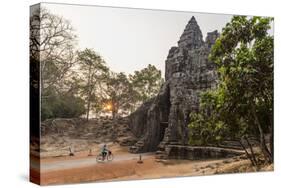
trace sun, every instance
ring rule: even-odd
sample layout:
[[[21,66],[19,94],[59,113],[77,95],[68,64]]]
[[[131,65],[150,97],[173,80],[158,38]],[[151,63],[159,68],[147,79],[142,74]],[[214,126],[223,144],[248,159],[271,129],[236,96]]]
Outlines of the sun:
[[[112,104],[110,103],[108,103],[105,105],[105,109],[109,111],[113,110],[112,109]]]

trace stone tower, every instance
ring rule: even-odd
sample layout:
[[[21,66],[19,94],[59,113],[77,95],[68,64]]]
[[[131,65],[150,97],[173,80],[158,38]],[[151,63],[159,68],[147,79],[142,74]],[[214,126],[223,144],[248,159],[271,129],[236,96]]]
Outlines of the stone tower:
[[[129,149],[130,151],[135,153],[161,150],[163,151],[172,146],[186,146],[188,143],[188,132],[189,114],[194,111],[198,111],[200,93],[206,89],[216,87],[217,81],[217,75],[215,69],[215,64],[209,61],[208,58],[209,53],[212,46],[219,35],[217,31],[209,32],[204,42],[202,33],[195,17],[192,17],[186,26],[178,42],[178,46],[172,47],[169,51],[168,56],[166,60],[165,81],[158,95],[146,102],[130,115],[130,127],[132,131],[139,139],[137,143]]]

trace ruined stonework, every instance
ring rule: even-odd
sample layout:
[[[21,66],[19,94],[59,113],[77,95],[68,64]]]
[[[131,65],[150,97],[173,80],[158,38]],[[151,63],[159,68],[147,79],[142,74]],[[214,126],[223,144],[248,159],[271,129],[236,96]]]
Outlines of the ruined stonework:
[[[130,151],[136,153],[152,151],[158,151],[159,154],[167,152],[168,148],[179,146],[184,146],[188,145],[188,132],[189,114],[194,111],[198,110],[199,106],[199,97],[201,92],[207,90],[205,89],[216,87],[217,81],[217,75],[215,69],[215,64],[209,61],[208,57],[211,47],[219,35],[217,31],[209,32],[204,42],[202,33],[194,17],[192,16],[178,42],[178,46],[170,48],[166,61],[165,82],[157,96],[144,104],[130,116],[130,127],[132,131],[139,139],[137,143],[129,149]]]

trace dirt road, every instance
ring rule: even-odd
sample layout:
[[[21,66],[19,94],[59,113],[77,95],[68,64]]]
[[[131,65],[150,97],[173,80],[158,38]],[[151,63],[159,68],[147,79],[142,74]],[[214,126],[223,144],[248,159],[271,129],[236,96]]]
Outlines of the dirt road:
[[[163,163],[156,162],[153,154],[150,153],[142,155],[143,163],[139,164],[137,162],[139,155],[134,154],[116,155],[114,161],[110,162],[97,163],[95,157],[74,158],[49,160],[49,159],[41,163],[41,171],[40,175],[36,164],[32,164],[33,168],[31,170],[31,179],[35,182],[39,183],[42,185],[59,184],[84,182],[103,181],[121,180],[144,179],[183,176],[187,176],[208,175],[218,173],[227,173],[236,172],[238,168],[249,164],[248,160],[242,160],[233,161],[233,159],[203,160],[205,161],[199,160],[194,161],[186,160],[169,160]]]
[[[59,160],[55,161],[47,162],[42,161],[40,165],[40,171],[42,172],[46,172],[60,170],[64,170],[69,169],[86,167],[91,166],[97,164],[96,159],[96,155],[85,158],[77,158],[65,160]],[[113,161],[105,161],[101,163],[114,163],[122,161],[137,160],[139,159],[139,155],[137,154],[133,154],[127,153],[129,154],[125,154],[114,156],[114,157]],[[153,153],[145,153],[141,154],[142,158],[143,159],[147,159],[148,157],[153,155]],[[31,167],[35,169],[39,169],[39,163],[37,163],[33,161],[32,163],[31,161]]]

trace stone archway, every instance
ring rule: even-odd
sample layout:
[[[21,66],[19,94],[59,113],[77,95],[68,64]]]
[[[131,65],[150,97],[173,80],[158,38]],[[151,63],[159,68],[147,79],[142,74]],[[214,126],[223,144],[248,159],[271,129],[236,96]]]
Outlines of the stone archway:
[[[166,130],[168,126],[168,122],[170,110],[170,91],[168,81],[162,87],[159,94],[145,106],[150,106],[147,108],[143,105],[135,112],[130,116],[131,120],[130,127],[132,131],[135,135],[139,135],[139,141],[135,145],[130,148],[130,151],[134,153],[146,152],[155,151],[158,149],[158,145],[162,142],[165,136]],[[137,130],[145,130],[141,133]],[[139,122],[135,125],[134,122]],[[138,117],[142,117],[141,119]]]
[[[203,39],[201,30],[194,17],[192,16],[178,42],[178,46],[170,49],[166,60],[165,77],[166,82],[164,83],[157,96],[150,101],[146,108],[142,106],[134,113],[129,117],[138,124],[130,124],[132,131],[144,127],[142,134],[136,131],[136,135],[140,135],[139,140],[134,146],[132,146],[130,151],[136,153],[153,151],[166,152],[170,148],[179,146],[184,147],[188,145],[188,132],[189,114],[199,108],[199,100],[201,92],[216,85],[217,81],[217,76],[214,64],[208,60],[208,55],[215,40],[219,35],[217,31],[208,33],[205,42]]]

